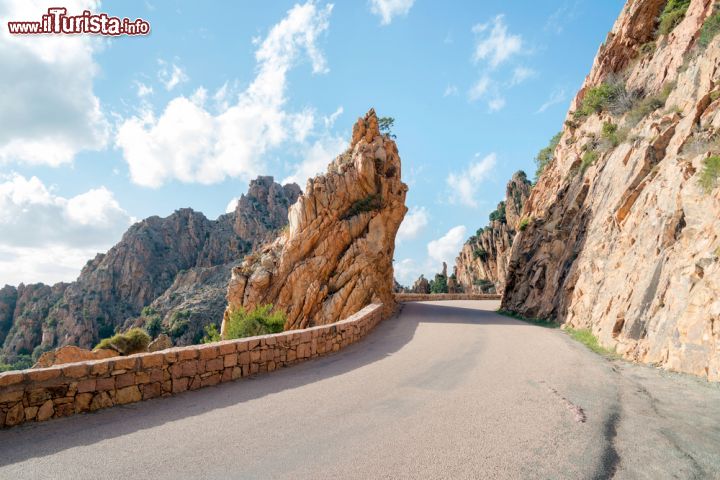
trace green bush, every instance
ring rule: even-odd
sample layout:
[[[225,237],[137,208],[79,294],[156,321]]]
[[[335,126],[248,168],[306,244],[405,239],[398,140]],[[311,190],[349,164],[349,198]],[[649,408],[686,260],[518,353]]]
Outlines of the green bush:
[[[2,372],[14,370],[23,370],[31,368],[34,363],[30,355],[26,354],[20,354],[15,357],[14,361],[7,363],[7,359],[0,357],[0,373]]]
[[[530,225],[531,221],[532,220],[528,217],[525,217],[521,219],[521,220],[518,227],[520,231],[525,231],[528,226]]]
[[[499,203],[496,210],[490,213],[489,218],[491,222],[495,221],[499,221],[502,223],[506,223],[506,206],[504,201]]]
[[[690,0],[669,0],[663,10],[659,17],[658,34],[665,35],[671,32],[684,18],[690,4]]]
[[[540,150],[536,156],[535,161],[537,165],[536,173],[535,174],[535,178],[538,179],[546,167],[551,163],[554,158],[554,153],[556,148],[560,141],[563,132],[559,132],[553,136],[547,146]]]
[[[716,6],[714,13],[706,19],[701,29],[698,41],[698,45],[703,48],[706,48],[720,31],[720,9]]]
[[[592,150],[587,150],[583,155],[581,162],[580,168],[580,172],[583,173],[587,170],[587,168],[596,162],[599,157],[598,151]]]
[[[147,332],[143,328],[136,327],[130,329],[123,333],[119,333],[109,338],[104,339],[99,342],[95,349],[112,349],[123,355],[129,355],[135,353],[146,351],[151,339]]]
[[[607,141],[612,147],[616,147],[625,141],[627,137],[627,129],[620,129],[617,125],[610,122],[604,122],[601,133],[601,137]]]
[[[206,335],[202,338],[202,343],[211,343],[216,342],[221,340],[221,336],[219,330],[215,324],[210,324],[205,326],[204,330]]]
[[[476,259],[480,258],[480,259],[484,260],[487,258],[488,254],[482,247],[477,247],[473,252],[473,257]]]
[[[378,125],[380,132],[387,135],[392,138],[396,138],[396,136],[392,134],[391,130],[394,125],[394,117],[380,117],[378,120]]]
[[[437,294],[448,293],[447,279],[444,275],[440,274],[436,274],[434,280],[430,280],[430,293]]]
[[[620,82],[606,82],[599,85],[588,89],[585,93],[581,106],[574,113],[575,118],[588,116],[594,113],[599,113],[608,109],[615,100],[626,94],[624,87]]]
[[[717,185],[720,177],[720,156],[714,155],[704,160],[703,168],[700,174],[700,178],[699,182],[701,186],[706,193],[710,193]]]
[[[230,312],[226,325],[226,329],[224,339],[234,339],[282,332],[283,331],[286,318],[284,313],[280,311],[273,312],[273,305],[269,304],[256,307],[248,313],[242,308],[236,308]]]
[[[162,320],[158,314],[154,314],[146,318],[144,325],[144,328],[153,339],[163,332]]]
[[[175,311],[171,316],[169,323],[169,327],[168,331],[169,335],[173,338],[177,338],[183,335],[187,330],[189,326],[189,319],[191,315],[191,311]]]

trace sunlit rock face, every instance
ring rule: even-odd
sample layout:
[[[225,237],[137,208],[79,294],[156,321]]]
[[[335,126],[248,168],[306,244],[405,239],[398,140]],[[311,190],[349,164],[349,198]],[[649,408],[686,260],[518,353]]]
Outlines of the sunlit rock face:
[[[667,2],[660,0],[636,0],[628,2],[596,58],[590,74],[573,102],[554,159],[542,173],[524,209],[531,222],[514,240],[502,306],[530,317],[552,317],[571,327],[590,328],[604,346],[614,348],[627,358],[720,381],[720,191],[715,183],[706,184],[708,158],[719,154],[720,92],[717,86],[720,79],[720,37],[709,37],[702,26],[714,12],[714,1],[692,0],[682,20],[669,34],[657,36],[658,17]],[[587,96],[598,98],[598,85],[622,85],[622,93],[584,115],[572,114],[582,107]]]
[[[259,305],[272,304],[287,315],[286,330],[331,323],[351,315],[370,303],[383,303],[388,314],[393,308],[393,260],[395,236],[407,210],[405,203],[407,187],[401,180],[401,164],[396,144],[391,137],[380,132],[375,111],[371,110],[354,125],[352,140],[347,150],[330,163],[325,173],[308,180],[305,191],[288,211],[289,227],[273,242],[262,247],[233,270],[228,289],[228,312],[239,307],[251,309]]]

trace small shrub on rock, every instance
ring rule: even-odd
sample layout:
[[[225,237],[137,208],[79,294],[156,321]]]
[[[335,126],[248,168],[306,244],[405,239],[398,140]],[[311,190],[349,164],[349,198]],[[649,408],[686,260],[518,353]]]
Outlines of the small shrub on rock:
[[[610,122],[605,122],[602,127],[601,136],[604,141],[611,147],[616,147],[627,139],[627,129],[617,127],[617,125]]]
[[[659,18],[658,33],[662,35],[667,35],[683,20],[690,4],[690,0],[669,0],[665,6]]]
[[[519,224],[518,229],[521,231],[525,231],[530,224],[531,223],[531,219],[529,217],[526,217],[522,218]]]
[[[716,6],[713,14],[706,19],[701,29],[697,44],[702,48],[706,48],[720,31],[720,9]]]
[[[623,84],[617,79],[610,79],[597,86],[592,87],[587,90],[583,98],[582,104],[574,113],[575,118],[579,118],[588,116],[594,113],[599,113],[606,110],[610,110],[610,107],[619,100],[628,95]]]
[[[122,355],[129,355],[146,351],[151,339],[147,332],[141,328],[138,327],[129,329],[125,332],[116,334],[112,337],[101,340],[94,349],[111,349],[116,351]]]
[[[563,132],[559,132],[553,136],[547,146],[540,150],[536,156],[535,160],[537,167],[535,175],[536,180],[538,179],[546,167],[551,163],[554,158],[554,153],[556,148],[560,141]]]
[[[701,186],[706,193],[710,193],[718,184],[718,180],[720,177],[720,156],[714,155],[704,160],[703,168],[700,174],[700,178],[699,182]]]

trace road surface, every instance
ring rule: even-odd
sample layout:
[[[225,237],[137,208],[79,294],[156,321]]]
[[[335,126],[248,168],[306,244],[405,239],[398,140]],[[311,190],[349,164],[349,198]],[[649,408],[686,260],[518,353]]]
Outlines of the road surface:
[[[697,379],[601,358],[559,330],[539,327],[496,315],[497,301],[458,301],[405,304],[400,315],[382,323],[366,339],[336,354],[273,373],[184,394],[0,432],[0,479],[64,479],[303,478],[452,478],[720,478],[720,388]]]

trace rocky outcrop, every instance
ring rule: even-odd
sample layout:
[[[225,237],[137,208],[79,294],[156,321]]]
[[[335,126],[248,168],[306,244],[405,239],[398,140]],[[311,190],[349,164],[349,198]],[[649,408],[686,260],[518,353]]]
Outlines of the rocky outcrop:
[[[708,157],[720,154],[720,89],[720,38],[702,25],[715,13],[713,1],[692,0],[681,22],[669,34],[655,37],[659,15],[666,2],[659,0],[633,0],[627,4],[597,56],[592,69],[571,107],[558,147],[524,207],[530,222],[514,241],[502,307],[530,317],[551,317],[568,326],[590,328],[604,346],[614,349],[627,358],[720,381],[720,191],[714,181],[701,185],[702,175],[714,175],[707,168]]]
[[[518,171],[513,175],[506,188],[506,198],[491,215],[490,223],[484,228],[479,229],[474,236],[470,237],[463,246],[456,260],[455,270],[458,284],[465,292],[486,293],[503,293],[512,244],[522,218],[524,205],[530,195],[532,185],[523,171]]]
[[[264,246],[233,270],[228,289],[228,305],[226,316],[235,308],[251,309],[260,305],[270,304],[287,315],[285,329],[295,329],[331,323],[351,315],[370,303],[382,303],[386,314],[394,308],[392,264],[396,232],[406,213],[405,200],[407,187],[401,180],[401,164],[395,142],[387,135],[380,134],[376,113],[372,110],[355,124],[349,148],[328,166],[327,173],[308,180],[306,190],[289,210],[289,227],[275,241]]]
[[[202,339],[203,327],[210,323],[219,324],[225,307],[225,295],[231,269],[251,250],[276,234],[287,222],[287,208],[297,200],[301,190],[294,184],[282,186],[274,182],[272,177],[261,177],[251,182],[248,193],[240,198],[235,211],[212,220],[191,209],[179,209],[167,218],[151,217],[135,224],[125,233],[121,241],[105,254],[99,254],[84,267],[77,281],[51,287],[40,284],[0,289],[0,338],[4,337],[2,353],[9,362],[21,354],[30,354],[37,346],[44,350],[57,346],[74,345],[88,349],[117,329],[143,325],[147,319],[139,316],[145,307],[160,317],[163,329],[173,334],[176,345],[194,343]]]
[[[56,365],[92,360],[96,360],[118,356],[119,353],[110,349],[104,349],[92,350],[84,349],[74,346],[69,345],[43,353],[38,359],[32,368],[44,368]]]
[[[410,293],[425,294],[430,294],[430,285],[428,280],[421,274],[417,280],[414,283],[411,289]]]

